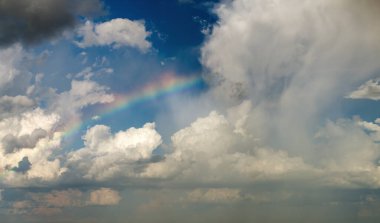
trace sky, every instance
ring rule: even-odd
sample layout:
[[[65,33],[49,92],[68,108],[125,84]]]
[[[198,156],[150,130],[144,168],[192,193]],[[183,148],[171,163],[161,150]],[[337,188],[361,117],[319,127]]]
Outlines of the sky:
[[[225,222],[302,223],[378,223],[380,219],[380,1],[374,0],[148,0],[0,0],[0,221],[6,223],[129,223],[174,222],[221,223]]]

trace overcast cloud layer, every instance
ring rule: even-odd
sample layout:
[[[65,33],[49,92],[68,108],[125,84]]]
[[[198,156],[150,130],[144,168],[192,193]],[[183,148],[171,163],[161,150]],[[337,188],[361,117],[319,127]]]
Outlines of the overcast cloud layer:
[[[355,1],[351,0],[292,0],[288,1],[248,0],[223,1],[213,9],[218,19],[201,47],[202,76],[209,86],[199,94],[191,96],[185,94],[155,102],[166,106],[157,118],[137,127],[126,127],[118,123],[104,124],[101,116],[87,117],[97,108],[117,102],[120,92],[114,92],[112,82],[104,79],[115,77],[114,68],[104,51],[126,54],[132,48],[138,49],[134,53],[148,57],[156,50],[148,37],[154,32],[147,28],[144,21],[116,18],[101,22],[79,20],[78,16],[96,15],[102,11],[102,3],[95,1],[10,1],[0,0],[0,86],[0,211],[6,222],[250,222],[344,222],[377,222],[380,218],[378,211],[380,207],[380,113],[376,120],[367,120],[362,116],[347,117],[338,105],[348,100],[379,100],[380,46],[380,4],[374,0]],[[65,73],[62,85],[50,87],[47,80],[58,69],[65,69],[70,65],[55,66],[52,74],[35,72],[30,64],[41,64],[53,53],[48,50],[38,53],[23,46],[45,40],[71,27],[68,44],[80,54],[74,56],[82,68],[76,73]],[[184,5],[193,5],[194,1],[179,1]],[[121,74],[128,77],[128,70]]]

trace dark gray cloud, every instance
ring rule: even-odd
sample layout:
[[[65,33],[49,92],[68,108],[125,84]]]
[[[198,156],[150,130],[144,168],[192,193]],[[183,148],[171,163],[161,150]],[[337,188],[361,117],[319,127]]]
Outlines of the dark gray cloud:
[[[19,162],[17,167],[12,168],[12,170],[16,172],[23,173],[23,174],[27,172],[31,167],[32,165],[29,160],[28,157],[25,157]]]
[[[22,148],[34,148],[40,139],[46,136],[47,134],[46,130],[40,129],[36,129],[29,135],[23,135],[19,137],[9,134],[4,137],[2,141],[2,143],[6,153],[12,153]]]
[[[0,119],[6,118],[16,114],[18,114],[25,111],[33,106],[34,106],[34,101],[25,96],[17,96],[13,97],[9,96],[2,96],[4,97],[0,97]]]
[[[12,44],[16,42],[20,42],[27,45],[39,42],[45,39],[56,35],[66,28],[74,26],[76,22],[77,17],[82,16],[92,16],[99,15],[102,11],[102,4],[100,0],[19,0],[0,0],[0,46],[4,46]]]

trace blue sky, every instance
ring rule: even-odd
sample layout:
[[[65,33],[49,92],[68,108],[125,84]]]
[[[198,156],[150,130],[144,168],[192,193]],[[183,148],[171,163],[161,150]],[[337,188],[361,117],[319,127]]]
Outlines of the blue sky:
[[[380,4],[373,0],[354,1],[342,0],[293,1],[245,0],[206,1],[196,0],[50,0],[17,1],[0,0],[0,222],[92,222],[241,222],[378,222],[380,203],[380,40]]]

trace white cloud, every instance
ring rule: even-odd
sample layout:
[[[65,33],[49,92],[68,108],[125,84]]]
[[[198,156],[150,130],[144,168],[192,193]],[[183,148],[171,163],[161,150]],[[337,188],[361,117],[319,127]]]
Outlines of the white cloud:
[[[23,135],[28,135],[32,134],[34,130],[39,129],[45,130],[47,132],[51,132],[60,119],[59,115],[55,114],[49,114],[39,108],[26,112],[22,113],[22,114],[7,118],[0,121],[0,138],[4,138],[5,135],[11,134],[15,136],[19,137]]]
[[[281,145],[289,148],[298,153],[306,153],[313,135],[314,127],[320,125],[336,104],[359,82],[367,80],[380,70],[378,59],[380,55],[379,32],[379,19],[373,19],[366,7],[359,7],[352,1],[336,0],[307,1],[297,0],[289,1],[243,0],[223,2],[216,10],[219,20],[202,49],[202,63],[209,71],[205,77],[216,86],[212,89],[218,98],[228,103],[233,103],[243,98],[252,100],[254,109],[252,131],[270,146]],[[349,16],[351,11],[356,17]]]
[[[13,81],[16,76],[20,74],[20,70],[18,68],[23,58],[25,53],[20,45],[15,45],[8,48],[0,50],[0,62],[1,60],[0,67],[0,88],[2,88],[6,85]]]
[[[61,158],[58,154],[62,148],[63,130],[70,126],[74,122],[80,121],[81,117],[81,110],[85,107],[100,103],[108,103],[114,100],[113,95],[107,93],[108,88],[100,85],[94,81],[88,80],[79,81],[74,79],[71,83],[71,89],[57,94],[54,89],[49,89],[45,92],[47,100],[47,109],[35,108],[39,102],[31,99],[33,89],[28,97],[23,95],[13,96],[4,96],[0,97],[0,111],[2,111],[0,123],[0,168],[6,172],[5,176],[1,179],[1,183],[9,186],[32,185],[36,186],[43,182],[56,182],[60,180],[62,175],[66,170],[61,164]],[[36,83],[40,84],[41,75],[36,75]]]
[[[366,130],[370,132],[369,133],[373,139],[373,140],[378,141],[380,141],[380,125],[379,119],[376,119],[375,122],[370,122],[358,120],[358,125],[362,127]]]
[[[78,171],[83,174],[85,178],[103,181],[108,179],[112,179],[116,177],[133,177],[137,174],[135,168],[138,161],[146,161],[151,158],[153,150],[157,148],[161,143],[161,136],[156,132],[154,123],[147,123],[141,128],[131,128],[125,131],[118,132],[113,135],[109,127],[102,125],[95,126],[89,129],[83,139],[84,139],[85,147],[73,152],[68,155],[68,165],[75,168],[73,171]]]
[[[49,182],[57,180],[65,170],[60,167],[60,162],[57,158],[51,157],[54,151],[60,149],[61,144],[62,134],[54,131],[60,120],[60,116],[56,114],[51,114],[47,113],[39,108],[14,116],[0,121],[0,137],[1,141],[0,148],[0,168],[8,172],[1,181],[9,185],[33,185],[41,181]],[[26,159],[31,165],[22,168],[28,168],[21,172],[12,170],[16,168],[20,168],[20,162]]]
[[[64,108],[70,105],[70,109],[76,110],[81,109],[87,106],[92,105],[99,103],[111,103],[114,99],[113,95],[105,93],[109,88],[102,86],[95,82],[90,80],[82,80],[84,81],[73,80],[71,83],[71,88],[69,91],[61,93],[58,98],[58,103],[57,107]]]
[[[145,28],[144,22],[140,21],[132,21],[127,19],[117,18],[103,23],[97,24],[92,23],[91,21],[87,21],[83,26],[78,29],[78,35],[83,38],[82,41],[77,42],[77,46],[85,48],[86,47],[111,45],[116,48],[127,46],[136,48],[143,52],[145,52],[151,47],[151,43],[145,39],[151,34]]]
[[[240,185],[244,183],[256,184],[262,182],[269,183],[273,181],[291,182],[300,185],[310,185],[323,187],[352,188],[364,187],[375,188],[380,187],[380,168],[377,161],[380,156],[380,146],[372,135],[368,135],[354,120],[339,120],[335,122],[330,121],[320,127],[308,144],[307,155],[300,154],[295,155],[286,148],[277,147],[277,148],[270,147],[250,130],[251,123],[254,113],[250,111],[248,102],[243,102],[241,105],[230,109],[228,118],[215,112],[206,117],[198,119],[189,126],[175,133],[172,137],[173,151],[165,156],[162,161],[150,164],[140,176],[150,178],[168,179],[171,183],[196,183],[200,185]],[[377,125],[372,124],[365,128],[378,129]]]
[[[283,173],[300,170],[297,174],[287,174],[287,180],[294,176],[303,178],[302,171],[320,180],[317,184],[350,187],[365,185],[371,187],[379,187],[379,170],[375,160],[379,158],[379,145],[351,120],[339,121],[327,121],[327,115],[338,106],[337,101],[343,100],[349,90],[354,89],[357,83],[366,81],[380,70],[379,14],[371,10],[370,0],[361,2],[338,0],[305,1],[299,0],[286,1],[246,0],[224,1],[215,10],[219,20],[202,49],[202,62],[209,72],[205,76],[213,85],[212,94],[228,107],[245,98],[252,102],[252,110],[248,113],[245,124],[238,131],[235,122],[230,123],[236,128],[235,133],[256,138],[257,149],[247,155],[243,153],[234,162],[241,172],[249,173],[253,176],[272,176],[278,171]],[[228,145],[235,149],[243,147],[244,138],[237,144]],[[222,149],[224,144],[220,146],[210,138],[210,143]],[[319,129],[323,135],[322,139],[315,136]],[[224,134],[218,138],[231,141]],[[221,167],[220,172],[228,173],[235,168],[225,171]],[[219,152],[215,157],[225,160]],[[152,168],[152,172],[160,170]],[[289,162],[295,166],[289,167]],[[153,164],[162,168],[160,164]]]
[[[376,80],[370,80],[366,82],[366,83],[362,85],[356,90],[350,93],[347,97],[353,99],[363,99],[380,100],[380,79]]]
[[[69,122],[79,122],[81,114],[81,110],[86,107],[97,104],[103,104],[112,102],[114,99],[114,95],[107,93],[110,88],[100,85],[94,81],[90,80],[72,80],[71,85],[71,89],[67,91],[58,94],[54,92],[52,92],[51,100],[49,102],[49,110],[59,114],[62,118],[64,120],[63,124],[67,124]]]
[[[327,0],[317,1],[304,1],[296,0],[291,2],[256,0],[238,0],[221,4],[216,11],[220,19],[202,50],[202,62],[213,74],[214,78],[225,80],[224,84],[240,84],[244,92],[255,99],[269,99],[291,90],[304,90],[310,100],[315,92],[323,89],[329,93],[342,85],[349,86],[356,80],[360,80],[370,76],[379,68],[377,61],[380,47],[377,38],[379,32],[378,21],[368,18],[369,10],[361,10],[349,1],[340,0],[332,2]],[[346,11],[356,11],[356,18],[347,16]],[[361,22],[370,24],[362,27]],[[341,80],[345,79],[344,83],[335,83]],[[319,92],[318,96],[322,97],[324,92]],[[229,93],[235,89],[229,87]],[[319,86],[313,88],[307,85]],[[351,62],[355,60],[355,66]]]
[[[105,205],[116,205],[120,203],[121,197],[117,191],[107,188],[100,188],[102,189],[95,190],[90,193],[90,196],[88,204],[95,205],[100,205],[104,206]]]
[[[380,155],[380,145],[376,144],[373,139],[351,120],[339,120],[336,122],[329,121],[315,136],[316,141],[314,154],[319,161],[319,165],[321,165],[329,171],[356,172],[371,170],[376,177],[378,177],[378,173],[376,161]],[[379,184],[380,181],[376,183]]]
[[[253,137],[244,133],[246,131],[242,129],[245,115],[234,122],[229,121],[222,115],[212,111],[208,117],[198,119],[188,127],[176,132],[172,137],[173,152],[167,155],[162,162],[154,163],[150,164],[142,176],[150,178],[170,178],[175,177],[178,181],[205,183],[229,183],[254,182],[270,180],[274,178],[281,178],[292,173],[301,173],[310,169],[303,161],[302,158],[289,156],[286,151],[275,151],[269,148],[261,147],[259,142]],[[244,102],[240,109],[246,110],[246,105]]]

